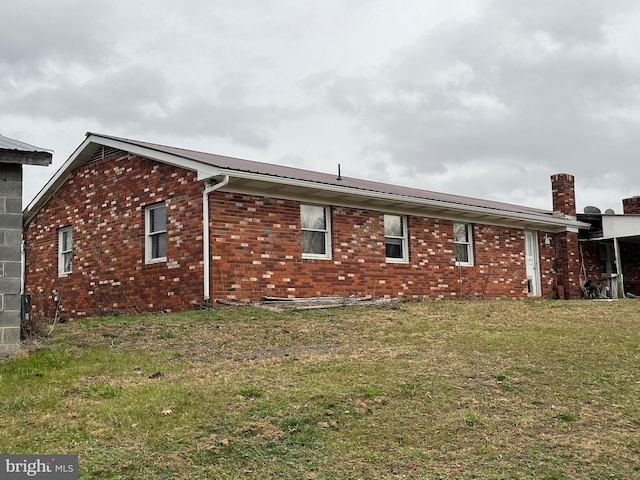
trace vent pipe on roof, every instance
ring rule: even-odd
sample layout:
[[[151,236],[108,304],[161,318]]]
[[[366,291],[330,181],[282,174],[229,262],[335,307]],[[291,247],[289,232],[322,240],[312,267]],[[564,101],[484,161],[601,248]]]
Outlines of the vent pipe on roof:
[[[338,175],[336,179],[336,180],[340,181],[342,180],[341,173],[341,166],[338,162]]]
[[[209,194],[214,191],[226,186],[229,182],[229,175],[225,175],[223,180],[214,184],[206,183],[203,195],[203,249],[204,271],[204,303],[207,304],[210,302],[210,238],[209,215]]]

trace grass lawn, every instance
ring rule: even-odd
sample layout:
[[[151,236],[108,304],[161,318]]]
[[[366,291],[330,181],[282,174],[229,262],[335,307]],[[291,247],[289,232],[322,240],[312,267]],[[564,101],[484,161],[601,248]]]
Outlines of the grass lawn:
[[[7,454],[78,453],[81,478],[128,479],[547,479],[640,479],[640,300],[614,301],[445,301],[279,313],[246,307],[154,316],[98,318],[58,325],[34,353],[24,352],[0,361],[0,452]]]

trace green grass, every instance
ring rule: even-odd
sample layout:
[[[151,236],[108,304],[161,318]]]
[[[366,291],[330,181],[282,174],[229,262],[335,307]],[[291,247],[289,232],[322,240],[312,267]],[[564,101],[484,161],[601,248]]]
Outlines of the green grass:
[[[640,477],[640,315],[637,301],[601,302],[445,301],[300,312],[275,313],[247,307],[156,316],[95,318],[58,325],[50,338],[37,349],[0,361],[0,444],[4,453],[78,453],[82,478],[126,479],[149,478],[172,479],[280,479],[623,479]]]

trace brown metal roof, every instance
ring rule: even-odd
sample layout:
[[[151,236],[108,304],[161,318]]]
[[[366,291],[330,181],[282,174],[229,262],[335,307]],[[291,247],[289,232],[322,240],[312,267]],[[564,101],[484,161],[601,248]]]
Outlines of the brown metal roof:
[[[501,211],[534,215],[552,216],[552,211],[524,206],[469,197],[442,193],[343,176],[338,180],[336,174],[329,174],[285,166],[248,160],[168,146],[99,134],[92,134],[133,145],[203,163],[223,169],[271,176],[295,180],[299,180],[321,184],[351,188],[359,190],[451,203],[468,206],[486,208]]]

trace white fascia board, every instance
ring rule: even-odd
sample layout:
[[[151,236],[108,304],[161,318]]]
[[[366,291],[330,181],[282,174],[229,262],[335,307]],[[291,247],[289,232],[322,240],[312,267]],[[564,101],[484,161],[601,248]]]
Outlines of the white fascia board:
[[[197,179],[201,180],[219,175],[219,168],[175,155],[162,152],[121,141],[93,134],[89,134],[81,144],[65,162],[24,210],[24,221],[29,222],[48,198],[54,195],[66,180],[75,166],[77,160],[81,153],[93,143],[99,145],[118,149],[197,172]]]
[[[197,172],[199,181],[218,174],[219,168],[211,166],[195,160],[188,159],[184,157],[159,151],[149,148],[110,138],[106,138],[98,135],[91,134],[87,139],[93,142],[108,147],[116,148],[137,155],[153,159],[165,163]]]
[[[33,217],[41,205],[46,199],[54,194],[64,182],[69,175],[72,166],[79,155],[91,143],[87,137],[76,149],[67,160],[56,172],[29,204],[23,212],[25,222],[29,222]]]
[[[624,238],[636,237],[640,236],[640,215],[630,214],[624,215],[602,215],[602,223],[603,239]]]
[[[438,209],[444,208],[464,214],[475,214],[483,216],[514,220],[520,222],[531,222],[535,224],[547,224],[551,230],[558,229],[577,232],[579,228],[590,228],[589,224],[575,220],[557,217],[546,217],[529,214],[497,210],[483,207],[464,205],[448,202],[439,201],[366,190],[361,190],[353,188],[294,179],[264,175],[255,173],[224,169],[220,169],[218,174],[250,180],[276,183],[304,188],[310,187],[340,194],[344,194],[391,201],[400,201],[410,204]]]

